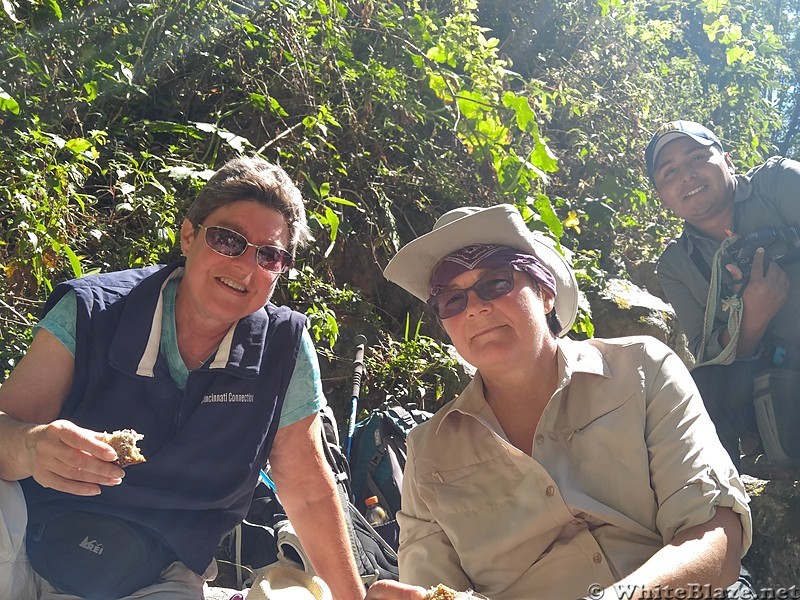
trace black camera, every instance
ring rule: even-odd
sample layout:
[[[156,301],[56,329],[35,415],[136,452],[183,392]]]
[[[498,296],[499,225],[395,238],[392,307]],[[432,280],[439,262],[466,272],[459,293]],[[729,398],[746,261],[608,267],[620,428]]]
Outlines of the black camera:
[[[765,251],[765,265],[772,261],[782,266],[792,263],[800,259],[800,228],[791,226],[781,230],[765,229],[751,234],[740,239],[728,246],[727,251],[732,260],[741,270],[746,278],[749,274],[756,251],[761,246]]]

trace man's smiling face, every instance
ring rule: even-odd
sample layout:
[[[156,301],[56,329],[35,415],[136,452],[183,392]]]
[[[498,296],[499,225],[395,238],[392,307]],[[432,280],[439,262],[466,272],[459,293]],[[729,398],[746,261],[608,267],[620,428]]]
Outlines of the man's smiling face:
[[[705,223],[730,209],[735,188],[734,169],[729,157],[716,146],[705,146],[686,136],[681,137],[670,142],[659,152],[655,165],[653,179],[663,205],[673,211],[675,215],[700,228]]]

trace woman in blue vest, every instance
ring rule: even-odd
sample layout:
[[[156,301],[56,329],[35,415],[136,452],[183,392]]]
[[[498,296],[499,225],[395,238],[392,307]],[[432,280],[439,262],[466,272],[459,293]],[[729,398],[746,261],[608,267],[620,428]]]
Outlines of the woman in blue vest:
[[[315,352],[302,315],[269,302],[280,274],[290,269],[296,249],[310,239],[302,197],[283,170],[260,159],[234,159],[214,174],[190,208],[179,233],[184,260],[175,264],[90,276],[59,285],[50,297],[27,354],[0,389],[0,599],[93,598],[201,599],[204,581],[215,577],[214,553],[223,536],[245,516],[261,468],[269,460],[277,491],[313,566],[339,599],[363,598],[364,592],[351,556],[334,484],[321,452],[317,411],[325,404]],[[146,462],[120,469],[115,451],[103,439],[103,432],[132,428],[144,436],[139,445]]]

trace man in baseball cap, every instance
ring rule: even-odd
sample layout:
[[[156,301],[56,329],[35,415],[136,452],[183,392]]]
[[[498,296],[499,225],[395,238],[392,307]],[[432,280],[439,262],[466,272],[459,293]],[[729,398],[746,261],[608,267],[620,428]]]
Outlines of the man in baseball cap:
[[[800,374],[796,367],[800,362],[800,263],[775,262],[770,244],[788,226],[800,226],[800,162],[775,156],[743,175],[738,175],[717,134],[699,123],[681,120],[665,124],[654,133],[645,153],[645,167],[663,205],[684,221],[684,231],[662,252],[657,269],[660,284],[687,335],[690,349],[698,363],[692,373],[719,435],[737,468],[740,464],[740,437],[756,438],[753,434],[758,429],[772,465],[800,460],[800,453],[785,447],[776,431],[770,432],[757,425],[752,383],[760,370],[797,365],[787,372]],[[774,414],[761,422],[787,420]],[[746,254],[736,249],[752,245]]]

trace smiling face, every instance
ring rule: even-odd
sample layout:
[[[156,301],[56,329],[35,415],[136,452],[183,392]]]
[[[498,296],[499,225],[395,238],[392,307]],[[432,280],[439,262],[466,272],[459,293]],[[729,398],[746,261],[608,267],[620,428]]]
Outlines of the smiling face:
[[[181,230],[181,246],[186,258],[186,270],[180,285],[180,306],[186,307],[198,317],[221,325],[230,324],[264,306],[271,297],[279,275],[265,270],[256,263],[256,248],[248,247],[242,255],[237,257],[224,256],[215,252],[206,244],[202,228],[195,229],[190,221],[184,220]],[[289,233],[285,220],[279,212],[253,201],[242,200],[225,205],[217,209],[205,218],[202,224],[207,227],[221,226],[243,234],[251,244],[276,246],[286,249],[288,245]]]
[[[467,306],[464,311],[442,321],[444,329],[463,358],[483,372],[512,368],[524,361],[534,360],[543,353],[551,354],[556,346],[556,341],[546,322],[546,314],[553,309],[553,297],[548,293],[535,287],[531,277],[514,269],[514,288],[510,293],[489,301],[481,300],[474,291],[468,292]],[[475,284],[487,270],[475,269],[463,273],[454,278],[445,289],[466,289]]]
[[[732,215],[732,208],[735,185],[733,166],[728,155],[715,146],[704,146],[688,137],[684,136],[669,143],[659,152],[655,165],[653,179],[662,203],[676,215],[702,230],[727,222]]]

